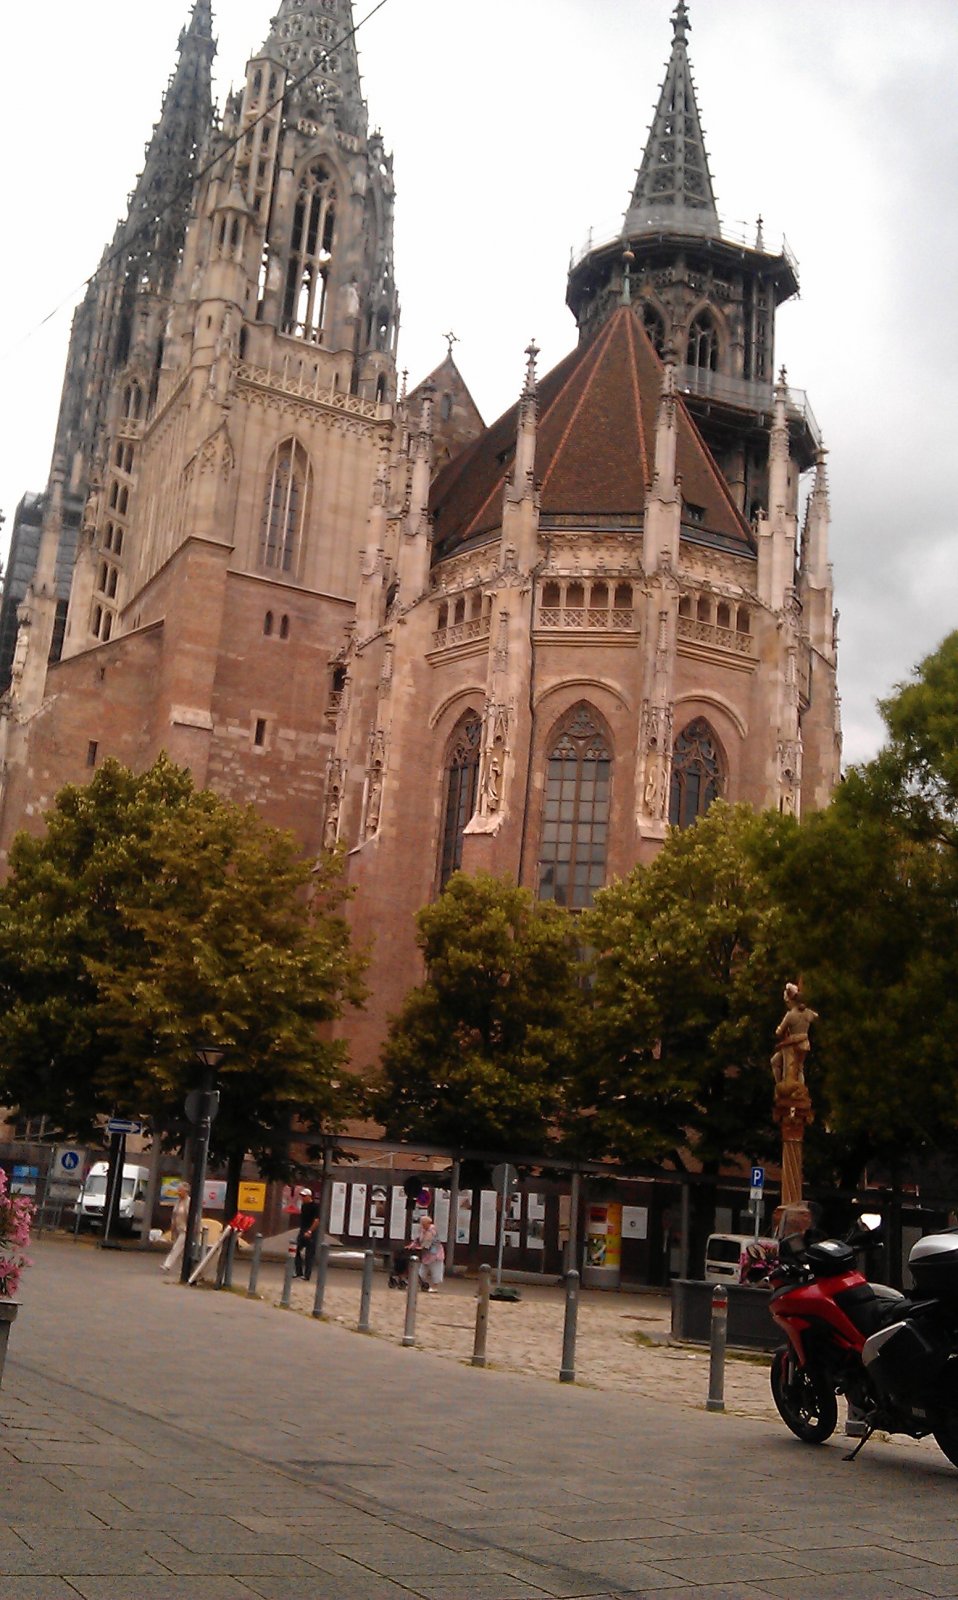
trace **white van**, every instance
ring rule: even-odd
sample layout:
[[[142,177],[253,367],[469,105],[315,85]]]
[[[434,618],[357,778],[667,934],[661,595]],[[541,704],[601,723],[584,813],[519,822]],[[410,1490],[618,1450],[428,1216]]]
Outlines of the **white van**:
[[[119,1205],[119,1229],[127,1233],[139,1232],[144,1220],[149,1168],[125,1163],[123,1167]],[[106,1161],[93,1164],[85,1179],[76,1204],[77,1225],[80,1230],[85,1226],[95,1229],[102,1229],[106,1200],[109,1165]]]
[[[709,1282],[741,1282],[747,1247],[756,1244],[762,1248],[762,1254],[774,1257],[777,1253],[777,1241],[764,1237],[757,1240],[751,1234],[735,1234],[717,1233],[709,1236],[706,1247],[705,1280]]]

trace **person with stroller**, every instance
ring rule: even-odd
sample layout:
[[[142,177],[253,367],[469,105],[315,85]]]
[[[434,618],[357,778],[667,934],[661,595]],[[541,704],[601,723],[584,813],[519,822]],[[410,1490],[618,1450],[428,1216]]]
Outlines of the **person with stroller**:
[[[445,1250],[432,1217],[425,1213],[420,1220],[418,1237],[413,1246],[420,1252],[419,1271],[421,1287],[426,1294],[439,1287],[443,1281]]]

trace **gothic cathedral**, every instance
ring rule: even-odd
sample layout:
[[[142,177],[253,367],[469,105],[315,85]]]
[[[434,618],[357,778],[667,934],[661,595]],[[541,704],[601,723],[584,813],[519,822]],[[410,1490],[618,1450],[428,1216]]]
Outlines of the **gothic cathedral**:
[[[687,827],[719,796],[794,813],[824,805],[839,777],[840,742],[825,453],[809,403],[774,366],[775,311],[799,289],[795,260],[725,229],[718,217],[688,59],[688,10],[678,1],[667,73],[622,230],[572,262],[566,299],[579,331],[575,349],[545,376],[530,343],[516,406],[485,428],[451,355],[411,393],[397,392],[399,306],[392,254],[393,165],[362,101],[350,0],[283,0],[240,91],[213,113],[211,0],[195,0],[141,179],[74,320],[49,486],[20,504],[13,542],[37,551],[16,604],[0,710],[0,851],[20,827],[36,828],[62,783],[86,781],[107,755],[142,770],[164,749],[204,784],[294,830],[308,853],[343,847],[356,936],[371,948],[370,1004],[349,1026],[356,1067],[374,1063],[388,1017],[420,976],[412,918],[457,869],[491,871],[574,908],[658,849],[669,826]]]

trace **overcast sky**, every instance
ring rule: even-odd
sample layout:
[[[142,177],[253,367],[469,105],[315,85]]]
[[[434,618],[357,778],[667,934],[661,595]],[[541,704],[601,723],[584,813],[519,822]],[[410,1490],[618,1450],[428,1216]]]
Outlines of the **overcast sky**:
[[[761,211],[769,246],[785,235],[800,264],[801,298],[779,312],[777,353],[793,386],[806,389],[829,448],[836,602],[842,614],[840,672],[847,760],[869,757],[882,738],[875,703],[958,623],[958,496],[951,481],[956,454],[958,351],[955,280],[958,251],[958,5],[945,0],[690,0],[690,50],[720,213],[732,226],[751,226]],[[570,248],[620,227],[671,45],[670,0],[389,0],[358,36],[369,115],[395,153],[397,274],[403,310],[400,360],[415,383],[442,358],[446,330],[457,333],[456,359],[487,422],[513,402],[522,380],[525,344],[535,335],[545,373],[575,342],[563,292]],[[6,247],[0,255],[1,507],[10,522],[21,492],[45,486],[72,309],[125,203],[161,100],[190,0],[47,0],[41,10],[6,4],[2,37],[9,70],[0,111]],[[270,0],[215,0],[219,99],[268,32]],[[357,21],[374,4],[356,0]]]

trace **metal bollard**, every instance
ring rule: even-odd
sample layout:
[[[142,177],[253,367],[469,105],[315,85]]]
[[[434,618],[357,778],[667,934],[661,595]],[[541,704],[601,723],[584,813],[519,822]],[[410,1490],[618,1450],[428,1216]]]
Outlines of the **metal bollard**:
[[[327,1241],[318,1246],[316,1261],[316,1269],[317,1281],[312,1315],[316,1318],[322,1318],[331,1246]]]
[[[291,1294],[295,1263],[295,1253],[296,1249],[295,1242],[291,1241],[289,1245],[280,1304],[281,1308],[290,1308]]]
[[[233,1236],[231,1233],[221,1246],[217,1262],[215,1281],[215,1286],[216,1290],[222,1290],[225,1278],[229,1241]]]
[[[728,1301],[727,1289],[719,1283],[713,1290],[711,1308],[709,1387],[706,1409],[712,1411],[725,1411],[724,1393],[725,1363],[727,1337]]]
[[[408,1259],[407,1296],[406,1302],[404,1331],[401,1343],[403,1347],[412,1347],[415,1341],[415,1327],[419,1285],[419,1255],[410,1251]]]
[[[254,1297],[256,1294],[261,1263],[263,1238],[261,1234],[257,1233],[253,1242],[253,1254],[251,1262],[249,1280],[247,1290],[247,1297]]]
[[[357,1331],[369,1333],[370,1329],[370,1315],[375,1258],[372,1249],[367,1249],[364,1253],[359,1318],[357,1326]]]
[[[477,1299],[475,1334],[472,1366],[485,1368],[491,1280],[491,1265],[483,1264],[479,1270],[479,1284]]]
[[[562,1359],[559,1375],[559,1382],[570,1383],[575,1381],[575,1362],[580,1275],[578,1271],[572,1270],[565,1274],[565,1308]]]
[[[237,1241],[237,1234],[231,1231],[227,1243],[222,1286],[228,1290],[232,1290],[233,1280],[233,1272]]]

